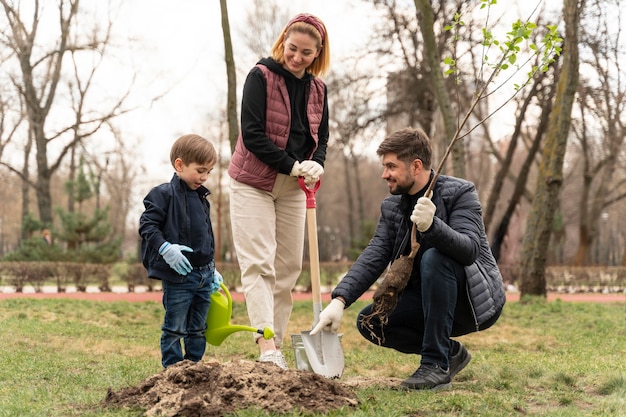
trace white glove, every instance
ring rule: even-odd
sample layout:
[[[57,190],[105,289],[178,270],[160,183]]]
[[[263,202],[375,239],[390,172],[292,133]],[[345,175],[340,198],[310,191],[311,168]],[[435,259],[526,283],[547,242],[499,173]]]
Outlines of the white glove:
[[[315,327],[310,331],[310,335],[314,335],[323,330],[328,330],[335,334],[338,330],[345,306],[344,302],[339,299],[335,298],[330,303],[319,315],[319,321]]]
[[[429,197],[422,197],[418,199],[410,218],[413,223],[415,223],[418,231],[423,232],[427,231],[431,227],[436,209],[436,207]]]
[[[302,176],[304,175],[302,171],[301,164],[297,161],[296,161],[293,166],[290,173],[290,176],[293,176],[297,177]]]
[[[302,174],[301,175],[306,177],[307,176],[313,178],[317,181],[318,178],[324,174],[324,170],[322,166],[318,163],[314,161],[310,160],[305,160],[300,163],[300,166]]]
[[[309,188],[313,188],[319,180],[319,177],[315,177],[306,176],[302,177],[304,178],[305,185]]]
[[[319,176],[323,175],[324,171],[323,167],[318,163],[314,161],[310,160],[304,160],[300,165],[301,170],[304,181],[307,186],[310,187],[314,186],[319,180]]]

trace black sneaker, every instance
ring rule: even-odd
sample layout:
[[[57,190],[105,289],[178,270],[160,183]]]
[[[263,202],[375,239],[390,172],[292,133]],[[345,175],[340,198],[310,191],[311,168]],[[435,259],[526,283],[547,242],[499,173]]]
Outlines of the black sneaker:
[[[450,356],[449,361],[449,376],[451,380],[463,369],[467,366],[471,359],[471,355],[459,341],[459,351],[454,355]]]
[[[442,370],[438,365],[432,364],[422,364],[410,377],[402,382],[401,387],[414,390],[440,390],[449,387],[451,383],[450,375],[448,370]]]

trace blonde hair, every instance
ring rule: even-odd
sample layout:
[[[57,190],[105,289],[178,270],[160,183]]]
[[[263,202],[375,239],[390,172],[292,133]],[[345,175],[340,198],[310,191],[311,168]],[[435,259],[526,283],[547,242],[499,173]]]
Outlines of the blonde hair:
[[[318,18],[312,15],[306,15],[302,14],[297,16],[289,22],[281,32],[274,44],[271,51],[271,57],[281,65],[285,64],[284,55],[284,42],[292,32],[297,32],[309,35],[317,41],[317,47],[320,51],[319,55],[305,71],[315,76],[323,76],[329,70],[330,64],[330,50],[328,32],[323,22]],[[315,25],[303,20],[297,20],[301,16],[314,19],[324,32],[320,33],[319,29]]]
[[[196,163],[202,165],[206,164],[210,165],[215,163],[217,160],[217,154],[215,149],[211,142],[201,136],[194,134],[188,134],[180,137],[175,141],[171,148],[170,155],[172,166],[175,166],[175,162],[177,158],[181,159],[185,165]]]

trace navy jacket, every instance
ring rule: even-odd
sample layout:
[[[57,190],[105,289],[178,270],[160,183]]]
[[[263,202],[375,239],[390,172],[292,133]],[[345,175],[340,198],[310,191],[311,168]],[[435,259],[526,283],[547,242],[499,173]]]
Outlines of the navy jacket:
[[[154,187],[146,196],[143,201],[145,209],[140,218],[139,233],[142,239],[141,245],[142,261],[148,272],[148,276],[155,279],[163,279],[174,282],[184,282],[185,277],[170,268],[158,251],[164,242],[183,245],[193,248],[193,252],[182,252],[188,257],[193,267],[204,267],[214,261],[214,238],[210,216],[210,204],[206,197],[211,193],[207,188],[202,186],[195,190],[191,190],[175,173],[170,182]]]
[[[432,226],[424,233],[417,233],[420,240],[420,249],[416,257],[411,279],[417,279],[419,275],[419,264],[423,251],[434,246],[438,251],[464,265],[467,279],[467,290],[477,328],[495,315],[500,313],[506,299],[502,278],[488,243],[482,218],[482,211],[475,187],[472,183],[458,178],[440,175],[433,190],[432,200],[436,207],[436,211]],[[346,300],[346,306],[352,304],[380,278],[389,264],[403,254],[407,254],[410,249],[409,238],[412,225],[410,217],[416,199],[406,195],[393,195],[386,198],[381,205],[381,215],[374,235],[368,245],[332,293],[333,298],[340,296]]]

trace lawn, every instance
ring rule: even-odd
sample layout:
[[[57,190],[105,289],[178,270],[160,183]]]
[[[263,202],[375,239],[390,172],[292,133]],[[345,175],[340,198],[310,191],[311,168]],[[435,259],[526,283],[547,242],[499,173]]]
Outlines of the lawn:
[[[473,355],[471,363],[457,376],[450,390],[435,392],[403,392],[382,385],[356,389],[359,407],[339,410],[329,415],[338,416],[626,416],[626,305],[622,303],[571,303],[558,301],[509,302],[499,322],[489,330],[459,338]],[[115,390],[136,385],[161,370],[159,348],[160,326],[163,312],[160,303],[98,302],[80,300],[15,298],[0,301],[0,416],[119,416],[142,415],[128,410],[104,408],[100,405],[109,388]],[[341,382],[359,377],[378,378],[404,378],[412,373],[419,364],[419,356],[402,354],[364,342],[354,327],[356,314],[365,303],[360,301],[346,311],[341,329],[346,366]],[[250,333],[234,333],[219,347],[209,346],[205,357],[223,362],[238,359],[255,361],[257,352]],[[290,324],[290,334],[309,329],[312,321],[311,302],[296,302]],[[232,323],[247,324],[245,305],[235,302]],[[287,339],[284,350],[289,364],[294,365],[293,352]],[[242,411],[237,416],[259,416],[258,411]]]

